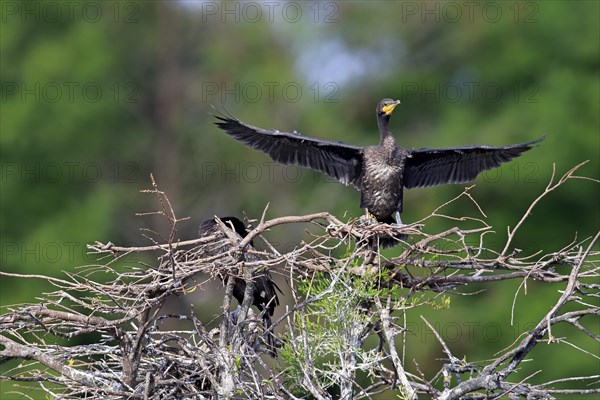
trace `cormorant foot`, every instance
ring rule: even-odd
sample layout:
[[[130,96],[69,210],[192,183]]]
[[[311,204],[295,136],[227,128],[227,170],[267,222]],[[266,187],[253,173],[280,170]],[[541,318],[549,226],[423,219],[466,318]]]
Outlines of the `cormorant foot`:
[[[365,214],[360,217],[359,219],[359,223],[362,225],[372,225],[376,223],[377,223],[377,219],[371,214],[367,211],[369,210],[365,210]]]
[[[397,210],[394,215],[394,218],[396,222],[397,223],[391,225],[398,226],[402,226],[406,225],[402,223],[400,214]]]

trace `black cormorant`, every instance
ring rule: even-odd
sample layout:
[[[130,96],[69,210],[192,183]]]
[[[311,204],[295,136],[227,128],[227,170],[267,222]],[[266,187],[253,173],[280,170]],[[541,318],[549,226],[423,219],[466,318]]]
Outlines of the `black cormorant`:
[[[486,146],[470,146],[441,149],[426,148],[407,150],[397,145],[388,127],[391,114],[395,107],[400,104],[400,100],[382,99],[376,109],[380,138],[379,145],[362,147],[343,143],[315,139],[297,134],[259,128],[245,123],[233,117],[215,116],[218,120],[215,124],[227,133],[244,144],[269,155],[274,161],[284,164],[298,165],[322,172],[346,184],[353,184],[361,193],[361,207],[372,213],[379,222],[401,224],[400,217],[403,207],[403,188],[413,188],[447,184],[457,184],[471,182],[482,171],[497,167],[529,150],[533,144],[542,141],[544,137],[525,143],[498,147]]]
[[[264,269],[254,275],[253,305],[256,306],[261,313],[263,320],[265,329],[269,329],[272,324],[271,318],[274,313],[275,307],[279,305],[279,299],[276,291],[282,292],[273,280],[268,270]],[[237,234],[240,241],[247,235],[246,225],[236,217],[220,217],[219,219],[229,228]],[[203,237],[220,234],[221,230],[214,219],[210,219],[202,222],[198,229],[198,233],[199,237]],[[246,284],[245,280],[237,276],[234,277],[233,295],[241,306],[246,288]],[[252,241],[243,252],[243,261],[252,262],[259,261],[262,259],[257,255],[247,250],[254,250]],[[275,356],[275,339],[273,333],[267,334],[267,342],[270,354]],[[226,252],[229,249],[221,247],[211,248],[210,255],[215,255]],[[235,274],[235,270],[229,272]]]

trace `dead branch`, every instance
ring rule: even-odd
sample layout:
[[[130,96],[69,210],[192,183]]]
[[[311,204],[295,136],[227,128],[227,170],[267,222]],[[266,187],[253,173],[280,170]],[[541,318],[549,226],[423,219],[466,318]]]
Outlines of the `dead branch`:
[[[157,197],[158,210],[139,215],[159,215],[167,219],[170,228],[164,234],[144,230],[150,246],[119,246],[97,242],[87,248],[100,258],[96,264],[74,268],[62,278],[0,272],[4,278],[45,280],[55,287],[31,304],[5,306],[0,319],[0,363],[17,360],[0,378],[15,382],[37,382],[47,395],[68,399],[85,397],[109,399],[216,398],[334,398],[329,392],[338,390],[342,399],[367,398],[386,392],[417,400],[421,394],[434,399],[478,399],[497,398],[550,399],[557,395],[583,396],[600,393],[597,370],[580,377],[570,377],[565,370],[549,376],[543,368],[536,375],[545,382],[533,384],[530,377],[514,378],[521,364],[540,343],[565,343],[582,358],[597,360],[598,356],[580,345],[582,341],[598,345],[600,253],[597,249],[600,232],[548,252],[528,252],[512,246],[533,208],[547,196],[571,180],[592,180],[575,174],[582,163],[549,184],[511,230],[499,253],[486,247],[486,236],[492,231],[481,208],[469,192],[469,188],[417,223],[401,227],[351,220],[344,222],[326,212],[268,219],[265,212],[243,240],[221,223],[220,233],[202,238],[179,239],[177,226],[186,219],[177,217],[169,200],[153,179],[149,193]],[[406,341],[408,321],[420,321],[418,307],[433,307],[444,298],[466,294],[486,296],[472,287],[515,279],[525,288],[528,280],[561,288],[560,299],[548,304],[546,315],[508,347],[498,350],[494,359],[469,362],[424,318],[446,358],[435,375],[427,376],[417,366],[432,360],[415,360],[415,366],[406,362],[406,342],[399,346],[400,336]],[[287,277],[291,292],[274,323],[266,329],[251,304],[256,274],[264,269]],[[204,289],[209,281],[223,282],[221,308],[204,319],[191,308],[176,314],[163,312],[164,302]],[[294,223],[307,227],[306,240],[281,253],[266,238]],[[457,217],[443,214],[444,207],[464,196],[476,206],[476,216]],[[401,238],[408,233],[409,241],[399,243],[394,256],[386,259],[374,245],[380,237]],[[244,302],[232,313],[234,278],[246,281]],[[437,217],[453,221],[454,227],[442,232],[427,233],[428,222]],[[265,338],[275,334],[281,341],[276,361],[271,361]],[[573,326],[576,337],[554,337],[555,325]],[[132,256],[145,252],[154,262],[141,262]],[[265,244],[259,251],[248,246],[257,237]],[[367,346],[371,337],[379,344],[374,349]],[[73,341],[88,338],[86,343],[73,345]],[[254,256],[242,258],[243,251]]]

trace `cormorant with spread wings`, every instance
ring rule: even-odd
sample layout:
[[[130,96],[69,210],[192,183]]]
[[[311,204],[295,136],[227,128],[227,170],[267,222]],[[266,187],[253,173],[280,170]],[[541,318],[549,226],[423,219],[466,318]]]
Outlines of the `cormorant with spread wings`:
[[[400,100],[382,99],[376,109],[381,142],[377,145],[362,147],[343,143],[315,139],[298,134],[263,129],[245,123],[233,117],[225,116],[215,116],[218,120],[215,124],[228,134],[244,144],[269,155],[274,161],[284,164],[301,166],[325,173],[347,185],[352,184],[361,192],[361,207],[372,213],[379,222],[401,224],[400,215],[403,209],[403,188],[415,188],[446,184],[461,184],[474,180],[480,172],[497,167],[519,156],[545,137],[525,143],[498,147],[488,146],[469,146],[440,149],[428,148],[407,150],[396,143],[388,127],[391,114],[395,107],[400,104]]]

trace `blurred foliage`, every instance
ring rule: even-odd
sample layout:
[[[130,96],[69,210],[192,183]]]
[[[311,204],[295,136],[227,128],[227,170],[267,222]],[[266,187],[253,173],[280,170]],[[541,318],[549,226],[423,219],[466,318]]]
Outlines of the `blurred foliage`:
[[[253,2],[1,2],[0,69],[2,82],[0,119],[2,271],[56,274],[93,261],[85,254],[85,244],[96,240],[145,245],[140,226],[168,234],[168,227],[161,218],[137,217],[133,213],[155,210],[154,199],[137,191],[148,188],[150,172],[169,196],[178,215],[192,218],[180,226],[180,238],[193,238],[198,222],[215,214],[259,217],[268,203],[270,216],[328,211],[339,217],[360,215],[358,192],[310,171],[275,165],[265,156],[242,146],[213,126],[212,112],[225,110],[254,125],[300,132],[320,138],[364,145],[378,142],[374,108],[383,96],[402,99],[390,122],[398,142],[407,147],[438,147],[477,144],[498,145],[528,141],[547,133],[546,140],[518,160],[478,178],[473,194],[498,232],[488,240],[502,244],[508,225],[514,225],[551,177],[553,163],[560,173],[585,160],[591,160],[583,171],[597,179],[600,168],[600,76],[599,3],[594,1],[498,2],[328,2],[269,2],[270,6]],[[555,249],[594,233],[600,225],[599,185],[580,181],[552,194],[537,207],[515,245],[532,253],[540,249]],[[427,311],[429,320],[508,324],[515,286],[495,285],[448,310]],[[462,191],[462,185],[406,191],[404,221],[416,221]],[[517,318],[521,325],[535,321],[554,292],[537,292],[534,286],[516,302],[522,309]],[[23,287],[19,280],[1,279],[1,305],[32,300],[40,287]],[[560,351],[540,355],[532,370],[559,356],[574,373],[590,367],[562,357]],[[282,249],[304,237],[304,226],[271,239]],[[485,342],[459,340],[473,358],[486,357]],[[471,203],[457,203],[446,210],[451,215],[478,215]],[[429,347],[416,345],[412,351],[440,354],[431,335],[426,337]],[[214,303],[200,299],[207,310],[216,310]],[[426,226],[431,232],[443,226]]]

